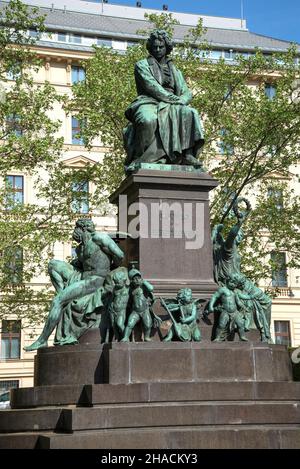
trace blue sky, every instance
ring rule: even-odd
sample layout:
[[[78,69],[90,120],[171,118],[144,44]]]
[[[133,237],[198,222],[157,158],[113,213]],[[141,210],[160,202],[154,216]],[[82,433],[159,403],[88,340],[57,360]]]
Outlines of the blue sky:
[[[300,43],[300,0],[243,0],[244,4],[244,16],[247,21],[247,26],[250,31],[265,35]],[[241,0],[141,0],[143,7],[148,8],[162,9],[162,4],[167,4],[170,10],[184,12],[219,16],[240,17],[241,5]],[[109,0],[109,3],[123,4],[135,6],[136,0]]]

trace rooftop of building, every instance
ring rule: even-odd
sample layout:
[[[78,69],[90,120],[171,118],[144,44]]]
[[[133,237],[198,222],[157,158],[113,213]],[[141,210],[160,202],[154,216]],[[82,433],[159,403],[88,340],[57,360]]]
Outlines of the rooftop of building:
[[[65,0],[61,3],[57,0],[22,0],[27,4],[41,7],[41,13],[46,15],[45,23],[47,28],[52,31],[58,31],[81,34],[89,36],[98,36],[129,40],[139,39],[143,37],[136,31],[150,29],[150,23],[144,19],[144,13],[162,13],[162,11],[104,3],[94,3],[77,0]],[[285,51],[290,47],[290,42],[250,32],[246,27],[246,21],[239,19],[187,14],[168,11],[182,24],[175,26],[174,35],[175,42],[180,42],[188,33],[191,27],[196,25],[200,17],[206,30],[204,38],[213,47],[240,50],[253,50],[257,48],[266,52]],[[4,7],[8,0],[1,0],[0,8]],[[49,48],[52,42],[47,40],[44,45]],[[300,53],[300,44],[296,45]]]

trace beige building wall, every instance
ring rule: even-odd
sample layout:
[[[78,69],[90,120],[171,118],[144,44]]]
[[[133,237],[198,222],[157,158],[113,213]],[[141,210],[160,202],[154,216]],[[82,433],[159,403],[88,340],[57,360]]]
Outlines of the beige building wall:
[[[44,61],[44,65],[38,72],[34,74],[34,78],[37,85],[44,83],[47,80],[55,87],[57,92],[61,94],[71,94],[71,76],[72,64],[77,65],[83,59],[85,59],[90,55],[81,53],[75,54],[71,51],[66,56],[65,52],[52,50],[47,50],[47,55],[44,54],[42,50],[38,50],[40,56]],[[24,352],[23,347],[30,344],[40,333],[42,326],[36,328],[34,331],[22,323],[20,359],[0,360],[0,390],[4,382],[9,381],[19,381],[19,387],[28,387],[33,385],[33,369],[35,352]],[[94,146],[91,151],[87,151],[82,145],[72,145],[72,131],[71,116],[66,116],[65,112],[59,104],[56,104],[54,108],[49,114],[55,118],[61,120],[62,124],[59,131],[58,136],[63,136],[65,143],[62,158],[66,165],[75,168],[79,168],[91,161],[97,163],[101,162],[105,150],[99,141],[96,141]],[[34,177],[23,172],[14,170],[7,174],[24,176],[24,203],[34,203],[43,204],[43,200],[37,199],[34,189]],[[116,227],[116,222],[114,217],[103,217],[96,213],[91,213],[98,230],[113,231]],[[61,260],[65,260],[71,257],[71,243],[55,243],[54,250],[54,258]],[[54,291],[48,276],[45,274],[33,279],[32,283],[34,288],[40,288],[47,285]],[[92,193],[95,187],[91,184],[89,188]],[[53,335],[48,342],[50,346],[53,339]],[[41,175],[47,180],[47,173]],[[14,320],[13,316],[9,319]]]

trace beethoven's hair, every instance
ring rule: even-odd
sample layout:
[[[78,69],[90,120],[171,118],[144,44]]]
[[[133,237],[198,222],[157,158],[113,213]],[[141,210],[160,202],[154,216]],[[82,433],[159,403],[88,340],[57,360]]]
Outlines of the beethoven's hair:
[[[146,44],[146,47],[149,53],[151,53],[152,47],[155,40],[157,40],[164,41],[166,48],[166,55],[169,55],[173,49],[173,43],[167,32],[164,30],[159,30],[157,29],[152,32],[149,37]]]

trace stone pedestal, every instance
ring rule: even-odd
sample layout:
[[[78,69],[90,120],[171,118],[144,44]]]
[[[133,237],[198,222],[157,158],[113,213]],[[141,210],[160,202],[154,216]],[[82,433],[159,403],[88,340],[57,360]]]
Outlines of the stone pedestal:
[[[128,232],[134,235],[133,230],[138,225],[140,237],[133,239],[129,239],[121,241],[121,246],[127,254],[126,262],[135,261],[146,279],[154,285],[156,294],[166,296],[174,296],[181,287],[191,287],[196,297],[209,298],[216,288],[213,278],[213,268],[209,208],[209,191],[217,186],[217,182],[209,174],[198,171],[191,171],[190,167],[176,166],[177,170],[161,170],[147,169],[145,164],[144,167],[124,180],[119,189],[110,197],[110,201],[119,207],[119,230]]]
[[[113,384],[125,384],[159,382],[175,382],[242,381],[287,381],[292,379],[290,361],[284,346],[271,345],[262,343],[251,343],[235,342],[227,343],[199,342],[171,342],[167,343],[154,341],[152,342],[121,343],[115,342],[106,344],[92,343],[75,346],[53,347],[39,350],[35,362],[35,386],[94,384],[106,383]]]

